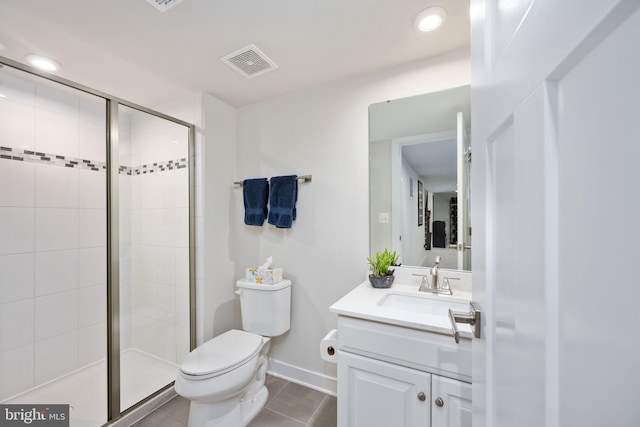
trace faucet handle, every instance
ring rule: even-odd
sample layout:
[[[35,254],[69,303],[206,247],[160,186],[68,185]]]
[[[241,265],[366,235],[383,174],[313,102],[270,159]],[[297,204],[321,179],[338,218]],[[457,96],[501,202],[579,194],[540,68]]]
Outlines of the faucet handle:
[[[441,260],[441,256],[436,256],[435,261],[435,265],[438,266]]]

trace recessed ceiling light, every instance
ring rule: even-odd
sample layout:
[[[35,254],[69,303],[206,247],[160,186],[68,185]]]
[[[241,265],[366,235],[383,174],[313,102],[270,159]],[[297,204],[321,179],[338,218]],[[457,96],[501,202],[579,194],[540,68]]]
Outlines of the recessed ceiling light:
[[[442,7],[438,6],[434,6],[423,10],[417,14],[415,19],[414,24],[417,30],[424,32],[432,31],[438,28],[445,22],[447,15],[446,9]]]
[[[39,69],[46,71],[56,71],[61,67],[58,63],[49,58],[40,55],[32,54],[28,54],[26,57],[27,61],[33,66]]]

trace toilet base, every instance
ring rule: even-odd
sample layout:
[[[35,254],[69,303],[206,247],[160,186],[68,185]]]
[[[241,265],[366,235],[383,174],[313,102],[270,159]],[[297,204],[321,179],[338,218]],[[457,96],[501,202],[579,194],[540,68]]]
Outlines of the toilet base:
[[[242,419],[243,423],[242,426],[246,426],[263,408],[268,398],[268,392],[267,387],[263,385],[254,396],[250,399],[244,400],[241,404]]]
[[[226,402],[218,402],[214,404],[192,401],[190,405],[188,427],[244,427],[263,409],[268,397],[268,389],[263,385],[253,393],[245,395],[242,400],[232,399]]]

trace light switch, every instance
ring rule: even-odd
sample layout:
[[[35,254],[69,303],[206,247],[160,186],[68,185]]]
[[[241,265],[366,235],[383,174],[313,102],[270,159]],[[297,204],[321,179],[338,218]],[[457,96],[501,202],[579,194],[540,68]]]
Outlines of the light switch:
[[[379,213],[379,223],[384,224],[388,223],[389,221],[389,214],[387,213]]]

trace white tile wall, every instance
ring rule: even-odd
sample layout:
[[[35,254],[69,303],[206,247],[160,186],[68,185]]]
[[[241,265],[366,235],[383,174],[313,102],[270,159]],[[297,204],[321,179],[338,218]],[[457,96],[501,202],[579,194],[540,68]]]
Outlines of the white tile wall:
[[[106,210],[102,209],[79,209],[79,239],[78,244],[80,248],[97,247],[106,246],[106,234],[107,222]]]
[[[0,77],[0,83],[2,86],[2,93],[7,97],[3,100],[9,103],[9,101],[23,104],[31,106],[35,106],[35,85],[33,82],[11,75],[5,74],[3,73]]]
[[[106,344],[106,322],[101,322],[85,327],[81,327],[79,330],[79,345],[78,362],[79,366],[85,366],[100,360],[105,359],[107,353]]]
[[[29,208],[0,207],[0,236],[3,236],[0,240],[0,255],[24,253],[29,252],[33,252],[34,248],[34,208]]]
[[[189,248],[175,248],[175,277],[176,279],[175,284],[177,288],[184,289],[188,290],[189,286]]]
[[[35,344],[35,386],[70,372],[78,368],[78,330],[74,331],[37,342]]]
[[[79,121],[78,136],[79,140],[77,152],[79,158],[93,160],[99,162],[106,162],[106,145],[105,124],[103,119],[103,123],[98,123],[86,121]]]
[[[0,382],[0,401],[30,388],[34,385],[34,345],[30,344],[4,352],[0,352],[0,378],[3,378]]]
[[[16,102],[12,102],[7,99],[0,99],[0,128],[3,130],[0,133],[0,145],[6,146],[33,150],[35,147],[35,109],[32,105],[26,105]]]
[[[168,246],[162,246],[158,248],[158,283],[171,286],[173,288],[174,284],[176,284],[176,248]]]
[[[79,112],[79,92],[55,85],[44,82],[36,86],[36,96],[35,100],[37,108],[67,116],[77,120]]]
[[[175,218],[175,247],[189,248],[189,213],[188,208],[177,208],[174,210]]]
[[[0,352],[10,350],[33,343],[33,330],[34,323],[33,318],[34,308],[32,299],[26,299],[7,303],[0,304]]]
[[[106,100],[97,99],[92,96],[79,97],[79,117],[81,121],[91,122],[100,125],[103,130],[106,126]],[[104,148],[104,142],[105,136],[104,132],[101,132],[102,144],[102,148]]]
[[[137,177],[140,183],[140,204],[143,209],[155,209],[164,207],[162,204],[162,195],[163,191],[170,191],[170,189],[166,189],[162,186],[160,173],[155,173],[151,174],[141,175]],[[163,172],[167,174],[171,172]]]
[[[189,176],[188,169],[181,169],[173,171],[174,177],[173,182],[174,180],[175,186],[174,203],[172,207],[181,207],[179,208],[189,207]]]
[[[36,341],[50,338],[74,331],[78,330],[78,290],[64,292],[37,297],[35,301],[35,337]]]
[[[139,225],[140,227],[140,244],[158,246],[161,232],[160,227],[160,209],[147,209],[143,211],[139,211],[140,219]]]
[[[177,222],[178,219],[174,210],[174,209],[167,208],[157,210],[158,220],[158,227],[156,231],[156,244],[160,246],[170,246],[172,247],[176,245],[176,235],[182,236],[188,228],[187,229],[183,228]],[[141,214],[145,215],[147,213],[151,214],[151,210],[143,210]]]
[[[106,323],[106,305],[107,301],[106,296],[106,284],[102,284],[100,285],[87,287],[79,289],[78,301],[79,313],[78,311],[80,328],[100,323]]]
[[[36,150],[44,153],[59,154],[74,157],[79,157],[78,147],[79,141],[78,122],[77,118],[51,111],[36,109]]]
[[[157,352],[158,356],[166,360],[176,363],[177,353],[176,343],[177,335],[176,327],[174,323],[167,323],[160,321],[156,330]]]
[[[33,207],[35,199],[35,165],[32,163],[21,162],[3,159],[0,159],[0,190],[0,206],[19,207]]]
[[[41,296],[78,289],[78,249],[44,252],[37,252],[35,255],[35,290],[36,296]]]
[[[37,251],[47,251],[78,248],[78,220],[79,214],[78,209],[58,208],[37,208],[35,218],[35,247]]]
[[[34,253],[25,253],[27,254],[9,255],[0,256],[0,304],[34,297]]]
[[[105,245],[100,247],[78,249],[78,278],[79,288],[106,283],[106,264],[107,260],[106,255],[106,249]]]
[[[175,325],[176,321],[175,291],[175,286],[161,285],[155,285],[157,294],[156,295],[158,320],[161,322]]]
[[[35,168],[36,184],[37,191],[36,196],[36,207],[57,208],[79,208],[79,193],[78,170],[72,168],[60,167],[43,164],[36,164]]]
[[[89,208],[105,210],[106,208],[106,173],[96,173],[95,171],[87,170],[77,170],[77,177],[79,185],[78,192],[79,199],[78,202],[78,207],[83,208]],[[81,157],[84,159],[94,159],[94,157]]]

